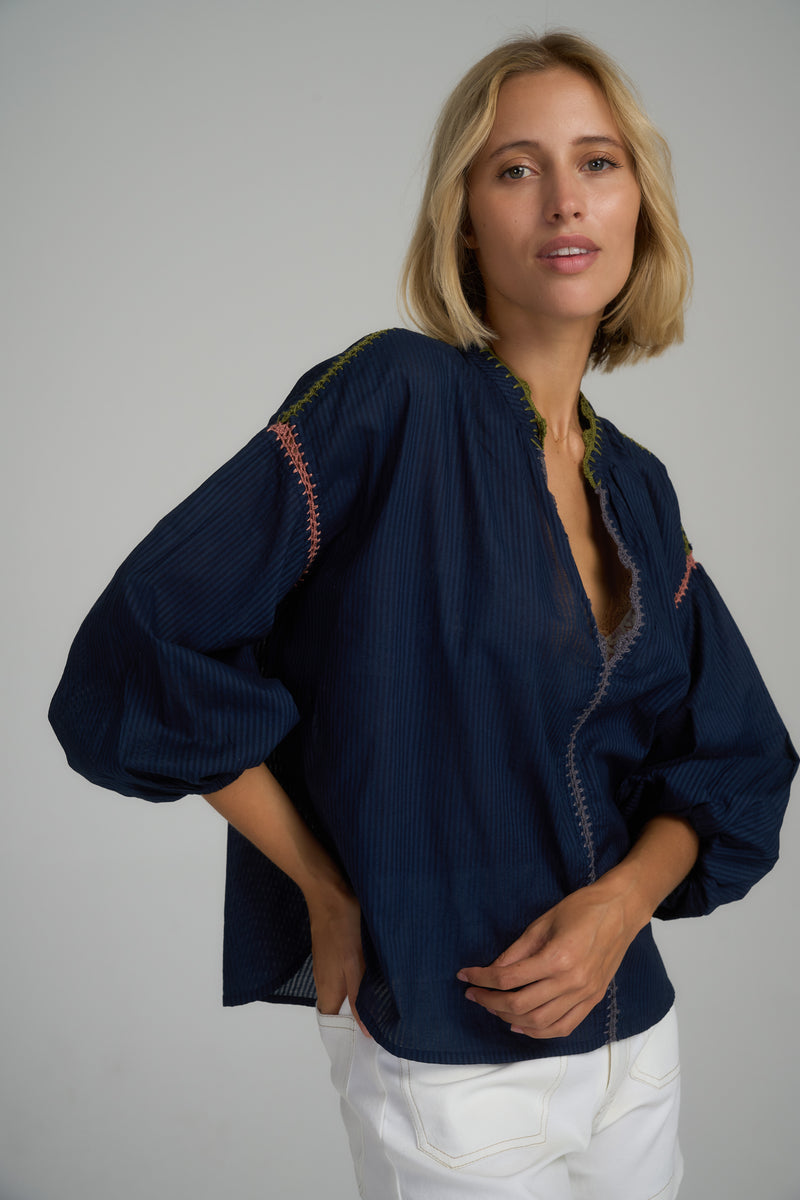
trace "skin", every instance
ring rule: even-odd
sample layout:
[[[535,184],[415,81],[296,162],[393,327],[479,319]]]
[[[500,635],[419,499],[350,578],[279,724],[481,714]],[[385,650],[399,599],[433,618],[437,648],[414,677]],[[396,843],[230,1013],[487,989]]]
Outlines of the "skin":
[[[576,400],[593,338],[606,304],[618,294],[630,273],[640,206],[640,192],[631,156],[597,85],[574,71],[562,68],[513,76],[501,86],[492,131],[469,171],[467,243],[476,255],[487,297],[486,318],[498,335],[492,347],[523,379],[534,381],[537,407],[559,439],[573,426]],[[542,257],[542,251],[554,237],[586,237],[599,248],[587,269],[568,275],[553,269],[559,261]]]
[[[626,608],[628,579],[582,474],[583,446],[576,403],[591,344],[604,309],[623,287],[631,270],[641,194],[632,159],[600,89],[586,77],[562,67],[546,71],[512,76],[500,89],[493,129],[469,171],[467,243],[476,256],[486,290],[488,323],[499,333],[492,349],[531,385],[535,403],[549,425],[544,450],[549,483],[583,583],[602,633],[611,632]],[[588,240],[598,251],[568,260],[543,256],[554,238]]]
[[[491,136],[470,170],[467,242],[476,254],[486,289],[488,322],[498,333],[493,349],[522,378],[532,383],[536,406],[549,424],[544,449],[549,484],[586,592],[601,629],[626,597],[628,581],[582,473],[583,446],[576,402],[594,334],[606,304],[620,291],[630,271],[640,199],[632,161],[599,88],[572,70],[558,69],[512,77],[502,86]],[[697,858],[698,838],[686,821],[661,815],[649,823],[625,859],[596,882],[569,895],[537,919],[490,965],[465,966],[459,973],[467,1000],[479,1003],[521,1035],[544,1039],[569,1035],[603,997],[633,938],[649,921],[658,905],[686,876]],[[364,969],[358,901],[332,861],[312,835],[267,767],[261,765],[205,799],[299,885],[309,909],[315,978],[321,1012],[337,1012],[346,996],[357,1019],[356,998]],[[559,235],[588,237],[598,248],[576,272],[563,273],[541,257],[542,247]]]

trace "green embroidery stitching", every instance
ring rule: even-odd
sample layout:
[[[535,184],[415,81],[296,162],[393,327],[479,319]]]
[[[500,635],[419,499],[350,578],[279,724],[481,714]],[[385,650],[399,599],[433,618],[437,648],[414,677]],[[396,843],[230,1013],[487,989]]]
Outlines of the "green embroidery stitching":
[[[688,559],[692,554],[692,546],[688,539],[685,530],[681,527],[681,531],[685,553]]]
[[[583,470],[585,477],[594,491],[599,487],[599,479],[595,476],[592,460],[600,451],[601,441],[601,429],[591,405],[581,391],[579,398],[579,403],[581,414],[588,423],[587,427],[583,430],[584,450]]]
[[[591,405],[582,392],[578,395],[581,414],[587,423],[587,427],[582,432],[585,447],[583,465],[584,474],[591,487],[596,490],[600,482],[594,471],[592,460],[600,452],[601,440],[601,427]],[[529,385],[523,380],[519,379],[502,359],[492,351],[486,349],[481,352],[494,363],[495,368],[504,369],[506,375],[523,394],[537,427],[539,448],[543,447],[547,431],[547,421],[536,408]]]
[[[623,431],[619,431],[625,440],[630,442],[638,448],[646,453],[651,457],[655,457],[654,453],[647,447],[638,442]]]
[[[336,359],[322,376],[314,382],[307,392],[289,408],[285,410],[277,416],[276,421],[285,424],[298,414],[300,410],[313,400],[318,394],[322,392],[333,377],[344,369],[347,364],[368,346],[386,334],[389,330],[381,330],[365,337],[351,347]]]
[[[516,388],[522,391],[526,404],[530,411],[531,416],[536,425],[538,437],[538,443],[541,449],[547,430],[547,424],[545,419],[537,410],[533,401],[529,385],[523,380],[519,379],[505,362],[491,350],[485,349],[481,352],[494,363],[495,369],[503,369],[506,373],[506,378],[511,380]]]

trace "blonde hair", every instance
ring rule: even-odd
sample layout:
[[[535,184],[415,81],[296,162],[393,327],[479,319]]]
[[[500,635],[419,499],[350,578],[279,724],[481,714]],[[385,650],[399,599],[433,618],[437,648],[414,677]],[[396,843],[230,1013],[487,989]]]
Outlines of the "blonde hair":
[[[600,88],[632,157],[642,197],[632,267],[623,289],[606,308],[589,355],[589,365],[607,370],[642,357],[656,355],[683,338],[684,312],[691,284],[691,255],[679,226],[669,147],[640,105],[633,85],[611,58],[592,43],[569,31],[556,31],[539,38],[521,38],[502,44],[482,59],[464,76],[445,104],[433,134],[427,183],[400,282],[402,303],[410,318],[423,332],[453,345],[486,347],[497,336],[484,322],[485,293],[474,253],[465,245],[464,230],[467,214],[469,169],[491,133],[500,86],[511,75],[565,66],[584,75]]]

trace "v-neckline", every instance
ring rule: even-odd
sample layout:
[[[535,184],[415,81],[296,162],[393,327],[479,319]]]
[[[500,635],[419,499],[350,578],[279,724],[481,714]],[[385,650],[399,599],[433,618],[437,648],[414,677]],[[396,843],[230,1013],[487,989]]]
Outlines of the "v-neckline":
[[[616,531],[610,526],[604,501],[605,490],[600,476],[602,431],[601,423],[592,406],[582,391],[578,395],[578,406],[584,444],[584,452],[581,469],[591,495],[589,502],[599,505],[598,517],[610,542],[609,549],[618,556],[621,567],[628,575],[625,591],[609,609],[615,619],[607,633],[602,630],[577,563],[571,541],[550,486],[544,452],[547,424],[546,420],[536,408],[530,386],[516,375],[507,364],[492,351],[474,348],[473,352],[485,369],[494,373],[501,391],[513,391],[515,400],[528,412],[531,429],[531,439],[538,453],[546,491],[564,542],[564,550],[569,570],[573,575],[577,597],[591,618],[599,648],[605,661],[610,662],[628,646],[640,624],[640,606],[638,598],[637,569]]]

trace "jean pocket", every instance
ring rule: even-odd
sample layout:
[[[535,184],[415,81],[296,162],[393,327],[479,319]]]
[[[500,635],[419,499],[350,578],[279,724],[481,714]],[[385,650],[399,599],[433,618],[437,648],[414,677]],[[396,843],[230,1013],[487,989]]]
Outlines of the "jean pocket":
[[[330,1060],[331,1068],[330,1072],[332,1083],[340,1096],[345,1096],[353,1059],[357,1027],[355,1019],[351,1013],[349,1005],[345,1000],[338,1014],[323,1014],[317,1008],[316,1015],[322,1042]]]
[[[643,1045],[636,1054],[629,1068],[630,1077],[655,1089],[663,1088],[676,1079],[680,1072],[677,1018],[673,1007],[666,1016],[643,1035]]]
[[[401,1086],[414,1127],[419,1150],[445,1166],[455,1168],[472,1166],[481,1160],[511,1150],[541,1145],[546,1142],[550,1102],[564,1075],[566,1063],[563,1058],[550,1058],[505,1064],[449,1066],[403,1060]]]

